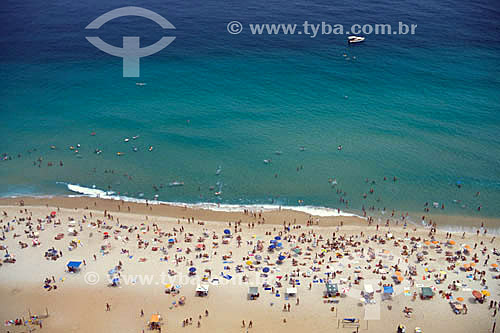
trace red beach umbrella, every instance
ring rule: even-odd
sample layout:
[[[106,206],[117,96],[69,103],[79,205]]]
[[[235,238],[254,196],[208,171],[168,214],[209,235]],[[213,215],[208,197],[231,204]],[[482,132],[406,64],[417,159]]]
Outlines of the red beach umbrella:
[[[472,294],[476,299],[480,299],[484,296],[481,294],[482,293],[476,290],[474,290],[473,292],[472,290]]]

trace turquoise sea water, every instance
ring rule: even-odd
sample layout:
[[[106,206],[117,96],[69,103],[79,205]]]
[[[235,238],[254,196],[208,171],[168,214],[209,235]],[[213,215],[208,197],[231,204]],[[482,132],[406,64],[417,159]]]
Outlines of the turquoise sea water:
[[[61,182],[112,190],[131,197],[158,198],[163,201],[250,204],[309,205],[346,209],[337,191],[341,189],[349,203],[348,210],[359,211],[363,206],[421,212],[425,202],[444,204],[446,208],[438,213],[500,217],[500,59],[499,6],[488,1],[466,4],[457,1],[393,2],[384,1],[335,5],[326,2],[310,4],[254,1],[243,4],[205,2],[185,4],[150,1],[135,4],[161,13],[176,26],[176,41],[162,52],[141,60],[141,79],[122,78],[121,60],[98,51],[85,40],[84,26],[102,13],[127,4],[116,1],[107,4],[39,3],[31,1],[21,4],[8,2],[0,14],[9,24],[1,33],[0,152],[9,158],[0,163],[0,195],[23,195],[70,194]],[[416,36],[368,36],[364,44],[348,47],[343,36],[253,36],[247,31],[234,37],[226,32],[226,23],[235,19],[247,23],[294,23],[327,21],[333,23],[418,23]],[[117,20],[101,33],[110,44],[120,45],[121,36],[131,33],[144,37],[144,45],[154,43],[162,33],[155,25],[138,18]],[[167,187],[172,180],[186,183],[181,187]],[[79,154],[68,148],[80,144]],[[336,179],[338,184],[332,188],[328,178]],[[33,161],[44,158],[40,168]],[[139,134],[138,140],[123,141]]]

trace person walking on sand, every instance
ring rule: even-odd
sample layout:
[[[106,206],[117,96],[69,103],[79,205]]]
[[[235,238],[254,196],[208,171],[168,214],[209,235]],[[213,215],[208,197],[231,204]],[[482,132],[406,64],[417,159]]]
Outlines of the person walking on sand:
[[[144,312],[142,308],[140,312],[140,317],[144,317]]]
[[[110,304],[108,303],[106,303],[106,311],[110,311],[111,309]]]
[[[253,326],[253,322],[250,320],[248,327],[248,328],[252,328]]]
[[[242,327],[245,328],[246,327],[245,322],[246,321],[242,320]]]

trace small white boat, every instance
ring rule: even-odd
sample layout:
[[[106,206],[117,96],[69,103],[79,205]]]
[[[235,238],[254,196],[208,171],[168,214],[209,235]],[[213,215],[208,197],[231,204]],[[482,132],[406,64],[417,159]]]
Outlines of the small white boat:
[[[348,43],[359,43],[364,41],[365,39],[365,37],[357,36],[349,36],[348,39]]]
[[[175,181],[168,184],[169,187],[174,187],[183,186],[184,184],[184,182],[181,182]]]
[[[270,159],[266,159],[262,161],[266,164],[270,164],[271,162],[271,160]]]
[[[213,194],[216,196],[220,196],[222,192],[220,191],[216,192]]]
[[[136,85],[139,86],[146,86],[146,83],[142,82],[136,82]]]
[[[216,170],[216,175],[220,175],[222,170],[221,166],[218,166]]]

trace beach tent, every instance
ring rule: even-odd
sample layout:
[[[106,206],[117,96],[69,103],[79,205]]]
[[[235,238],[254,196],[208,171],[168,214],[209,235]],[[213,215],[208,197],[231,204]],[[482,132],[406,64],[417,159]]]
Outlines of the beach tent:
[[[297,294],[297,288],[287,288],[286,291],[286,295],[289,296],[296,296]]]
[[[69,261],[67,265],[68,271],[71,272],[77,272],[79,270],[82,263],[82,261]]]
[[[161,321],[162,319],[160,315],[158,314],[153,314],[150,319],[149,324],[148,322],[150,330],[155,330],[160,329]]]
[[[370,284],[366,284],[365,283],[364,288],[365,293],[371,294],[374,293],[374,290],[372,285]]]
[[[339,295],[338,286],[337,284],[331,283],[326,283],[326,295],[329,297],[337,296]]]
[[[208,294],[209,286],[208,284],[204,285],[198,284],[196,290],[196,295],[199,296],[207,296]]]
[[[253,300],[259,297],[260,296],[258,291],[258,287],[249,287],[249,289],[248,296],[250,300]]]
[[[432,289],[428,287],[422,287],[421,290],[421,298],[424,299],[429,299],[433,297],[434,295],[434,293]]]
[[[385,286],[383,287],[383,291],[382,298],[385,299],[391,299],[394,292],[394,288],[391,286]]]

